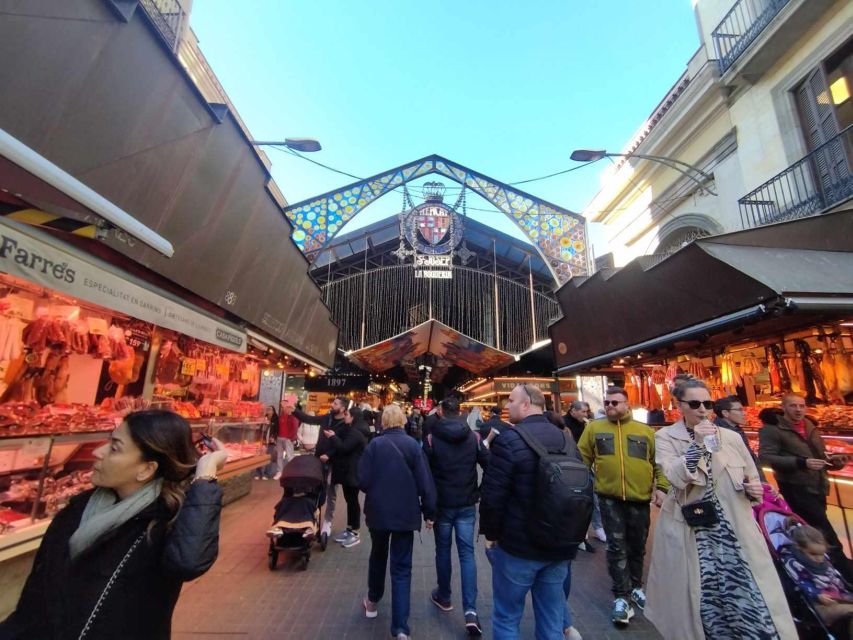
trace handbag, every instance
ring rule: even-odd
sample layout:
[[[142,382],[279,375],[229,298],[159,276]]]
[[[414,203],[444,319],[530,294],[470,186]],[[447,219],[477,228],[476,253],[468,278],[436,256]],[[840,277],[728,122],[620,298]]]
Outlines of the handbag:
[[[78,636],[78,640],[84,640],[91,628],[102,606],[114,584],[118,576],[135,550],[147,535],[144,531],[133,543],[117,566],[107,583],[99,597],[83,628]]]
[[[681,506],[682,514],[686,523],[692,527],[711,527],[719,522],[714,499],[708,499]]]
[[[710,527],[718,524],[719,520],[716,508],[716,499],[714,494],[716,486],[716,480],[713,476],[711,466],[710,453],[706,452],[705,454],[708,473],[711,483],[705,493],[704,499],[693,503],[682,505],[681,509],[685,522],[691,527]]]

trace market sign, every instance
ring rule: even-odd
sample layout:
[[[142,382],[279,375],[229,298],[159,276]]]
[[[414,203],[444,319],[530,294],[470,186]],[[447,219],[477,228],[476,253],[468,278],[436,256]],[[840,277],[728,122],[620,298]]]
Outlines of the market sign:
[[[305,389],[308,391],[324,391],[330,393],[367,390],[369,385],[369,376],[364,374],[352,375],[330,374],[313,377],[307,377],[305,380]]]
[[[0,271],[62,293],[192,337],[240,353],[246,353],[247,339],[245,332],[140,285],[121,275],[97,264],[93,258],[85,259],[77,253],[68,251],[13,228],[7,220],[0,223]]]
[[[433,255],[415,254],[415,278],[429,278],[452,279],[452,255]]]

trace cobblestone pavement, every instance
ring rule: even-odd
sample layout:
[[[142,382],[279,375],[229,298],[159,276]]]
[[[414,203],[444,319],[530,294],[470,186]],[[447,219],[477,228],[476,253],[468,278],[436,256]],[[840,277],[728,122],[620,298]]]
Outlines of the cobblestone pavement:
[[[315,547],[308,569],[302,573],[280,559],[278,570],[270,571],[267,566],[267,540],[263,532],[269,527],[273,506],[281,493],[276,481],[253,481],[252,494],[224,508],[219,560],[206,575],[184,587],[173,621],[174,640],[219,640],[231,638],[310,640],[315,638],[363,640],[388,638],[390,621],[390,578],[377,619],[365,619],[360,602],[366,590],[367,563],[370,547],[369,538],[349,550],[331,542],[326,553]],[[627,629],[616,629],[609,621],[611,601],[603,547],[594,554],[580,552],[573,565],[573,584],[570,603],[576,626],[586,640],[625,638],[648,640],[660,637],[639,611]],[[415,538],[410,625],[414,640],[466,639],[461,609],[458,565],[454,557],[453,582],[454,612],[441,612],[428,599],[435,582],[433,535],[425,530]],[[478,605],[485,638],[491,637],[491,575],[481,538],[477,545],[479,594]],[[533,639],[532,606],[528,600],[520,637]],[[345,503],[339,495],[334,532],[340,532],[344,525]]]

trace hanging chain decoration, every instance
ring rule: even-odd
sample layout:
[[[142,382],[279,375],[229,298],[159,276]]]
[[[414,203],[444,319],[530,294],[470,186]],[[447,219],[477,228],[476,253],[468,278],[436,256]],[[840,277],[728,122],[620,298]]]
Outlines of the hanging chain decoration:
[[[398,216],[400,223],[400,240],[398,248],[391,252],[401,263],[405,262],[408,257],[414,255],[415,251],[406,247],[404,240],[405,235],[403,231],[405,221],[410,211],[414,209],[414,204],[406,184],[403,184],[402,208]]]

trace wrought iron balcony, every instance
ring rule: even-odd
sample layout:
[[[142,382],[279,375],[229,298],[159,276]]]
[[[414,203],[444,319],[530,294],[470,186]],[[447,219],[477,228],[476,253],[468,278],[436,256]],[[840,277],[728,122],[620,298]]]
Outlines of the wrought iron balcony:
[[[721,74],[726,71],[761,33],[790,0],[739,0],[714,30],[712,36]]]
[[[789,167],[742,198],[738,201],[743,228],[749,228],[819,214],[853,197],[853,173],[850,168],[853,157],[853,124],[793,165]]]
[[[140,0],[140,4],[148,15],[170,48],[174,51],[177,47],[178,41],[186,15],[180,0]]]

